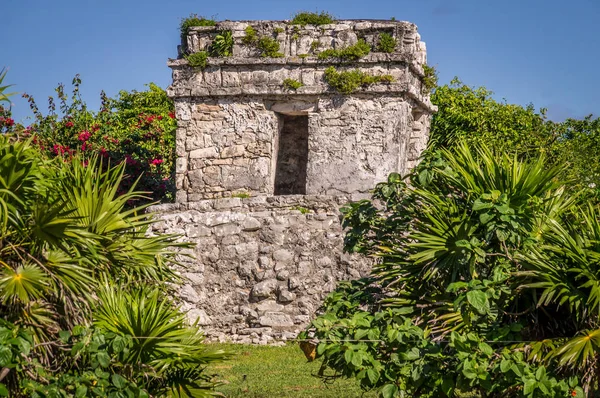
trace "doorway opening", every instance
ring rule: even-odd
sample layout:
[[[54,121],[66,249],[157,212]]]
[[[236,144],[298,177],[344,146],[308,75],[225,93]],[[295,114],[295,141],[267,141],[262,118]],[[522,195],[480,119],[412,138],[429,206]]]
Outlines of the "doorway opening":
[[[308,159],[308,115],[292,115],[280,114],[279,119],[280,127],[275,175],[274,190],[274,195],[283,195],[306,194],[307,163]]]

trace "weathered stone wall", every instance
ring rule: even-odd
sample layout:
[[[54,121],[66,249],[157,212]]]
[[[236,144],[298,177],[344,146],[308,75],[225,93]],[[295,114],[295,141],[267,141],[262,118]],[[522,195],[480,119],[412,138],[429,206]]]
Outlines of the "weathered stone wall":
[[[180,257],[184,267],[180,271],[187,281],[181,292],[185,309],[189,310],[190,318],[199,320],[209,336],[256,343],[291,337],[307,324],[327,293],[333,290],[337,281],[357,278],[366,274],[371,266],[368,259],[341,253],[343,239],[338,208],[352,198],[339,197],[291,195],[283,196],[205,200],[193,203],[155,206],[152,210],[159,212],[161,221],[153,226],[153,233],[177,233],[182,235],[182,240],[194,242],[197,246],[188,253],[193,257]]]
[[[190,257],[182,257],[188,282],[180,292],[192,319],[198,318],[211,336],[255,343],[293,336],[306,325],[324,298],[340,280],[359,278],[368,272],[372,260],[343,253],[339,207],[351,200],[367,196],[370,189],[392,172],[405,173],[415,165],[427,142],[430,115],[435,110],[423,85],[426,54],[415,25],[406,22],[378,21],[342,21],[318,27],[289,25],[284,21],[225,21],[211,27],[192,27],[183,43],[188,54],[208,50],[216,35],[223,30],[231,30],[234,40],[233,57],[209,58],[204,69],[191,67],[185,58],[168,61],[174,76],[167,93],[174,99],[177,121],[177,204],[154,207],[162,219],[152,231],[182,234],[183,239],[197,244]],[[331,65],[339,71],[357,69],[371,75],[392,75],[394,82],[369,85],[349,95],[338,94],[325,80],[324,72]],[[373,53],[352,62],[318,58],[318,53],[329,48],[341,49],[356,43],[362,38],[373,47]],[[280,44],[281,58],[263,58],[255,47],[244,43],[245,28],[252,26],[260,35],[275,38]],[[390,34],[398,41],[394,53],[376,52],[381,32]],[[285,89],[283,81],[289,77],[304,84],[296,90]]]
[[[366,192],[393,171],[406,172],[406,163],[416,161],[426,142],[426,135],[422,138],[422,130],[414,130],[410,103],[401,97],[324,97],[294,102],[265,101],[258,96],[201,100],[193,99],[178,107],[179,129],[184,130],[177,138],[177,187],[178,202],[191,202],[207,198],[226,197],[243,192],[255,195],[273,195],[277,165],[278,139],[282,124],[281,114],[302,114],[297,109],[302,109],[308,117],[308,158],[304,193],[315,195],[330,195]],[[185,106],[190,112],[180,113]]]

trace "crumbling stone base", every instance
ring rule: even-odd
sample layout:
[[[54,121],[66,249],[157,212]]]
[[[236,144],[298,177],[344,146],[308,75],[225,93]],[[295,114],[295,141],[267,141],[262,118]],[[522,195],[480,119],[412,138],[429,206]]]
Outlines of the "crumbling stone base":
[[[360,278],[369,272],[371,263],[368,258],[342,253],[343,237],[338,208],[354,197],[289,195],[248,198],[230,198],[206,200],[193,203],[160,205],[150,209],[158,213],[159,222],[152,227],[154,233],[176,233],[182,235],[181,239],[195,243],[196,247],[187,253],[194,256],[180,258],[186,268],[180,271],[187,281],[179,293],[191,320],[197,320],[204,327],[209,338],[248,343],[264,344],[295,337],[309,322],[327,294],[334,289],[338,281]]]

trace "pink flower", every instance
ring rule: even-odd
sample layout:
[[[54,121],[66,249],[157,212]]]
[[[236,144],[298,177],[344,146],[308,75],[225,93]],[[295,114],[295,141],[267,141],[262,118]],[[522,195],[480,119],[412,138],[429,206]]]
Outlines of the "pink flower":
[[[79,141],[83,141],[83,142],[87,141],[91,137],[91,133],[88,131],[83,131],[79,134],[78,139]]]
[[[99,151],[101,156],[105,158],[107,158],[109,155],[108,151],[103,147],[101,147]]]
[[[170,118],[174,119],[175,118],[175,114],[172,112],[170,112],[169,115]]]
[[[163,118],[163,116],[162,115],[158,115],[157,118],[158,120],[162,120]]]
[[[69,121],[65,123],[65,127],[68,127],[69,128],[74,126],[74,123],[70,121]]]
[[[163,159],[153,159],[150,163],[153,165],[161,165],[159,164],[163,163]]]
[[[126,164],[128,165],[132,165],[136,164],[136,160],[132,158],[128,153],[125,157]]]

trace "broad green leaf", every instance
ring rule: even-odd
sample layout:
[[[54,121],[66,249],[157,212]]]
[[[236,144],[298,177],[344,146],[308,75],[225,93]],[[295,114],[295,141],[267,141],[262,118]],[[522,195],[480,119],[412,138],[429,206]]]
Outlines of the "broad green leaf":
[[[483,291],[477,290],[473,290],[475,291],[470,291],[466,293],[468,303],[473,306],[479,314],[484,315],[490,311],[490,307],[487,295]]]
[[[393,384],[387,384],[382,387],[381,392],[382,398],[395,398],[396,394],[397,394],[398,390],[397,386]]]
[[[5,367],[11,364],[11,363],[13,356],[11,349],[7,346],[0,346],[0,367]]]

